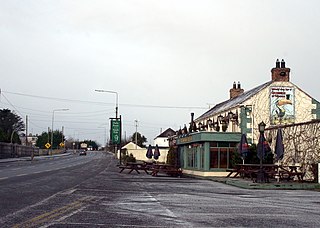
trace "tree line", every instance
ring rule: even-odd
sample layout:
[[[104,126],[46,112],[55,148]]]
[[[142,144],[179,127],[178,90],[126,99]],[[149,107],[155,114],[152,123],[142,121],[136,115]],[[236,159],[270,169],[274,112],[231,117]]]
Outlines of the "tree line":
[[[24,122],[22,118],[17,114],[15,112],[8,109],[0,109],[0,142],[10,143],[21,144],[21,140],[19,136],[26,136],[24,132],[26,127]],[[62,131],[58,130],[54,130],[52,136],[53,134],[53,143],[52,148],[55,149],[62,147],[60,143],[65,143],[64,148],[73,149],[79,149],[81,143],[85,143],[94,150],[96,150],[99,148],[99,144],[92,140],[88,140],[80,141],[72,139],[73,138],[66,139]],[[137,145],[141,147],[146,147],[147,138],[138,132],[136,132],[130,137],[126,139],[122,139],[121,147],[131,141],[134,142],[137,138]],[[42,149],[48,149],[44,146],[48,143],[52,144],[51,143],[51,132],[41,132],[43,133],[37,136],[36,146]]]

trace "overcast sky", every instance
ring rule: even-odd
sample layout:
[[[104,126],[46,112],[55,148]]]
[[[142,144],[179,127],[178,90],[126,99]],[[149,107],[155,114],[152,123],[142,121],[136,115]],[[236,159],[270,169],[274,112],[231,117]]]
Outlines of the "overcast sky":
[[[287,66],[291,68],[291,81],[319,101],[320,97],[318,78],[318,68],[320,64],[320,0],[201,0],[89,0],[0,0],[0,85],[1,91],[0,108],[9,108],[24,118],[28,114],[29,122],[28,132],[39,134],[51,127],[53,110],[67,107],[68,111],[57,111],[54,115],[54,129],[60,129],[64,126],[66,136],[78,139],[91,139],[103,143],[106,138],[104,131],[109,129],[109,118],[115,116],[116,95],[111,93],[97,93],[95,89],[117,91],[119,99],[119,112],[123,120],[123,133],[128,137],[135,132],[134,120],[138,120],[138,132],[147,137],[149,144],[162,131],[170,127],[177,130],[190,120],[190,113],[194,112],[196,118],[213,105],[229,99],[229,91],[234,81],[240,81],[243,88],[248,90],[272,79],[270,69],[275,66],[276,59],[285,59]]]

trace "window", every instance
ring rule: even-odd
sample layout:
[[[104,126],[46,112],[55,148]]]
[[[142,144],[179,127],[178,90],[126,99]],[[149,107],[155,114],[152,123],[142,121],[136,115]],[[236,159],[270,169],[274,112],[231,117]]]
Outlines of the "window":
[[[218,168],[228,168],[228,156],[229,148],[220,148],[220,167]]]
[[[217,142],[210,142],[210,147],[217,147],[218,146]]]
[[[200,149],[200,169],[204,169],[204,161],[205,151],[203,145]]]
[[[217,142],[219,143],[210,143],[210,169],[225,169],[230,168],[230,164],[231,164],[230,160],[232,156],[232,154],[236,149],[237,143],[221,142]],[[212,146],[215,145],[217,146]]]
[[[218,148],[210,148],[210,168],[219,168],[218,165],[219,161],[218,157],[219,158],[218,154],[219,152]]]
[[[188,158],[187,166],[193,168],[197,168],[197,147],[190,147],[192,148],[188,148],[187,151],[187,160]]]

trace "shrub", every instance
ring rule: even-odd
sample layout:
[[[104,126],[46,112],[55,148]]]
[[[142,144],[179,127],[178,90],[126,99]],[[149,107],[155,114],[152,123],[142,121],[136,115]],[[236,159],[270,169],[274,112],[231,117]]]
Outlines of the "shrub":
[[[177,149],[173,147],[170,147],[170,148],[167,155],[167,159],[166,163],[174,166],[177,166],[178,162],[177,151]]]

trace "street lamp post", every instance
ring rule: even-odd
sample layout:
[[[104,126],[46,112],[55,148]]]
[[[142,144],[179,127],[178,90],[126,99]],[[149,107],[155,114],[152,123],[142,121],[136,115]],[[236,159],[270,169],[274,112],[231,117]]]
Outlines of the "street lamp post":
[[[266,178],[265,176],[266,174],[263,168],[263,158],[265,153],[264,138],[264,133],[266,125],[263,121],[262,122],[258,124],[259,132],[260,132],[259,141],[257,149],[257,154],[260,160],[260,166],[259,170],[257,174],[257,180],[256,178],[257,183],[262,183],[266,182]]]
[[[53,144],[53,134],[54,120],[54,113],[57,111],[66,111],[70,109],[54,109],[52,112],[52,122],[51,137],[51,154],[52,156]]]
[[[115,107],[116,111],[116,118],[118,118],[118,93],[114,91],[104,90],[97,89],[94,91],[99,92],[103,92],[116,94],[116,109]]]
[[[97,89],[94,91],[99,92],[111,93],[116,94],[116,109],[115,107],[116,113],[116,120],[118,120],[118,93],[116,91],[106,90]],[[117,155],[117,144],[115,144],[115,149],[114,147],[116,157]],[[121,152],[120,150],[119,159],[120,165],[121,163]],[[121,115],[120,117],[120,123],[121,121]],[[120,141],[121,139],[121,134],[120,136]],[[121,129],[121,127],[119,128]],[[119,131],[121,132],[121,130]]]

